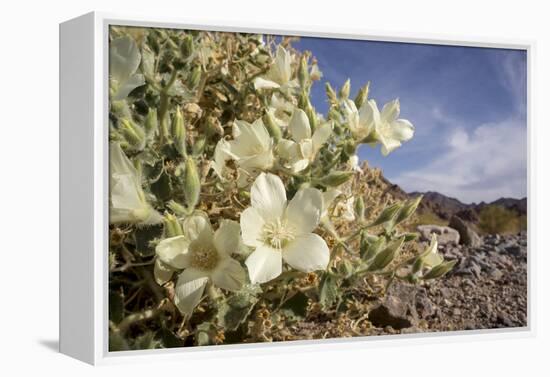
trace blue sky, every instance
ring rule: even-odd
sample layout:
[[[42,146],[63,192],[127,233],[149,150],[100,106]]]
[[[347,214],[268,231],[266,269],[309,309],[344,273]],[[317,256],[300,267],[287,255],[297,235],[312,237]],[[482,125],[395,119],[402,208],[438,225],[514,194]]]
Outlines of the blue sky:
[[[465,202],[491,201],[501,197],[525,197],[527,192],[526,63],[526,51],[513,50],[447,46],[419,44],[313,38],[303,38],[293,46],[301,50],[310,50],[317,58],[324,77],[313,86],[312,101],[318,111],[326,114],[327,106],[323,82],[328,81],[338,89],[348,77],[352,81],[352,97],[366,81],[371,81],[369,97],[375,99],[380,107],[389,100],[399,97],[401,104],[401,117],[409,120],[416,126],[415,137],[387,157],[382,156],[378,148],[362,146],[359,151],[359,158],[368,160],[371,165],[382,168],[384,175],[407,191],[437,191]]]

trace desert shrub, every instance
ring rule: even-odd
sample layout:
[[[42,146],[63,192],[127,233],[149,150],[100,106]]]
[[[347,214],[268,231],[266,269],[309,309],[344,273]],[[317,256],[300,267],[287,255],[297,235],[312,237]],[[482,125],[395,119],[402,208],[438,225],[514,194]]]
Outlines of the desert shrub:
[[[526,227],[526,218],[521,219],[515,212],[504,207],[496,205],[490,205],[483,208],[480,212],[480,218],[478,226],[482,231],[488,234],[498,234],[516,232],[522,229],[522,222],[524,230]]]
[[[377,171],[358,168],[356,150],[360,144],[380,145],[385,156],[414,135],[411,123],[399,118],[399,100],[390,101],[380,112],[375,101],[369,97],[369,84],[362,86],[352,100],[349,80],[336,92],[329,84],[325,86],[330,109],[326,115],[319,114],[310,101],[311,86],[322,77],[313,55],[292,49],[292,39],[245,34],[117,27],[110,30],[110,223],[109,278],[110,350],[118,350],[290,339],[291,325],[311,314],[353,310],[355,288],[371,281],[370,294],[384,294],[389,284],[396,279],[414,282],[439,278],[454,266],[439,256],[435,237],[428,249],[417,252],[414,235],[403,230],[402,225],[413,215],[421,198],[395,202],[378,188]]]

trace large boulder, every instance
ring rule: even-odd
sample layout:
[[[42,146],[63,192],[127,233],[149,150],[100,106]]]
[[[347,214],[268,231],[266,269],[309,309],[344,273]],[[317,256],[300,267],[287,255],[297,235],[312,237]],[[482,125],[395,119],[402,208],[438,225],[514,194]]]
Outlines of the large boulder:
[[[421,240],[426,241],[430,241],[432,233],[436,234],[439,245],[458,245],[460,240],[460,235],[458,231],[452,228],[444,226],[432,225],[418,225],[417,229],[421,236]]]
[[[460,243],[469,246],[477,247],[482,245],[482,240],[479,236],[466,221],[455,215],[451,219],[449,223],[450,227],[455,229],[459,232],[460,236]]]

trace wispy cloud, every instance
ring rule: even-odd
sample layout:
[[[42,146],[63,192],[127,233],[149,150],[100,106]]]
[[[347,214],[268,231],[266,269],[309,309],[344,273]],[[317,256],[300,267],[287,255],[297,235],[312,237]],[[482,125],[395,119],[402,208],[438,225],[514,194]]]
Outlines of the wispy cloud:
[[[418,169],[398,175],[392,179],[407,191],[437,191],[449,196],[459,198],[466,202],[491,201],[499,197],[521,197],[526,195],[526,152],[526,133],[522,121],[510,119],[500,123],[480,125],[470,132],[463,128],[458,127],[451,133],[446,141],[446,152],[438,156],[434,156],[433,161]]]

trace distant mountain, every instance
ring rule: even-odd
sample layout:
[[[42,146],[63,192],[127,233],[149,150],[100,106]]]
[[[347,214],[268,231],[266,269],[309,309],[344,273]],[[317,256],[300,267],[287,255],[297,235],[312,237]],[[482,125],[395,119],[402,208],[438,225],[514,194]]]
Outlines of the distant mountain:
[[[478,213],[485,207],[491,205],[497,205],[515,211],[518,215],[523,215],[527,213],[527,198],[518,199],[512,198],[501,198],[489,203],[484,202],[468,204],[463,203],[455,198],[449,197],[437,192],[429,191],[424,193],[416,192],[409,193],[410,196],[424,195],[420,209],[428,209],[443,219],[448,220],[455,214],[459,212],[465,216],[475,216],[473,212]]]

